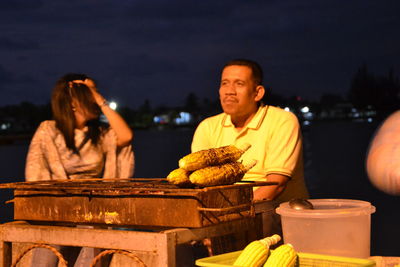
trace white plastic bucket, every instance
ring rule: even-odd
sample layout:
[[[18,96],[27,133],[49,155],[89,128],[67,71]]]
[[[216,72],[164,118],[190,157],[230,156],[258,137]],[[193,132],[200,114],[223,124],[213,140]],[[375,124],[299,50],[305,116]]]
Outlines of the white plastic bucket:
[[[302,252],[361,258],[366,258],[370,256],[371,214],[375,212],[375,207],[368,202],[364,201],[347,199],[310,199],[315,209],[309,210],[297,210],[293,209],[289,206],[289,202],[282,203],[275,211],[282,216],[281,217],[284,242],[292,244],[297,251]]]

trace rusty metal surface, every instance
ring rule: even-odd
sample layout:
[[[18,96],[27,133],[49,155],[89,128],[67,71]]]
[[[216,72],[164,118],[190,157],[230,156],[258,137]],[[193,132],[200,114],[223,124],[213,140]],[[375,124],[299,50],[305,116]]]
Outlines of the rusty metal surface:
[[[14,203],[14,220],[21,220],[60,223],[125,226],[179,227],[201,227],[246,217],[255,217],[252,199],[252,187],[261,185],[259,183],[255,184],[244,183],[240,184],[199,188],[180,188],[170,184],[164,179],[154,179],[144,178],[142,179],[112,180],[99,179],[83,180],[53,181],[27,182],[18,183],[0,184],[0,188],[14,188],[14,199],[8,202]],[[263,185],[272,183],[261,183]]]
[[[102,194],[106,193],[129,194],[127,195],[138,194],[154,194],[158,193],[163,194],[192,194],[193,192],[204,191],[211,191],[229,188],[248,188],[256,186],[273,185],[278,184],[274,182],[240,182],[236,184],[207,187],[197,187],[197,186],[182,188],[167,182],[166,178],[133,178],[131,179],[93,179],[59,180],[38,181],[32,182],[0,183],[0,189],[15,189],[41,191],[48,191],[49,189],[57,191],[68,192],[79,192],[83,194],[90,192],[91,194],[96,193]]]

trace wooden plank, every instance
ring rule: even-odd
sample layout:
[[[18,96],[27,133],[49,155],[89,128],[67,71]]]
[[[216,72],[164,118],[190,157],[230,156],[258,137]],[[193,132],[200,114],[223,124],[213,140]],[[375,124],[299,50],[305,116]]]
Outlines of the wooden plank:
[[[4,233],[3,228],[0,227],[0,267],[7,267],[11,266],[12,262],[12,244],[11,242],[7,242],[4,238]]]
[[[157,247],[159,234],[150,232],[142,232],[119,230],[93,229],[85,229],[73,227],[44,226],[30,225],[28,224],[24,225],[2,224],[0,228],[2,228],[2,240],[8,242],[42,243],[51,244],[56,244],[66,246],[76,246],[81,247],[83,246],[99,248],[120,249],[124,249],[154,252],[156,251],[153,249]]]
[[[0,259],[2,259],[1,264],[0,266],[4,267],[8,267],[11,266],[12,262],[12,243],[8,242],[0,242]]]
[[[6,267],[11,266],[12,262],[12,243],[8,242],[4,242],[3,240],[4,239],[0,239],[0,265],[2,267]],[[1,238],[1,234],[0,233],[0,237]],[[1,232],[1,228],[0,230]]]
[[[159,252],[159,260],[160,266],[176,267],[176,234],[172,232],[170,233],[163,233],[163,234],[159,236],[158,243],[157,251]]]
[[[189,229],[185,228],[176,228],[168,230],[163,231],[163,233],[170,233],[172,232],[176,234],[176,243],[179,244],[187,243],[194,240],[197,241],[201,240],[207,237],[215,237],[220,236],[252,230],[254,229],[255,223],[254,218],[247,218],[243,219],[232,221],[200,228],[193,228]]]

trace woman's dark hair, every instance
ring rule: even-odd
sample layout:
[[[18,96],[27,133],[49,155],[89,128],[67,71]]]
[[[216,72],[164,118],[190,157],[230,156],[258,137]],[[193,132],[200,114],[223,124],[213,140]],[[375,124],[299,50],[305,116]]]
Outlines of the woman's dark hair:
[[[261,66],[256,62],[251,60],[245,59],[235,59],[229,61],[224,65],[222,70],[229,66],[237,65],[241,66],[245,66],[249,67],[252,71],[252,76],[254,81],[256,85],[262,85],[263,81],[263,72]]]
[[[93,144],[97,145],[99,141],[102,130],[106,127],[99,121],[100,113],[100,109],[94,100],[91,91],[85,84],[79,83],[71,83],[75,80],[79,80],[92,79],[83,74],[69,73],[60,78],[53,89],[51,103],[53,117],[56,123],[56,127],[60,130],[64,137],[67,147],[79,155],[79,148],[75,146],[74,130],[76,126],[74,113],[72,105],[72,99],[76,100],[85,112],[96,115],[95,118],[87,123],[88,129],[86,140],[91,140]]]

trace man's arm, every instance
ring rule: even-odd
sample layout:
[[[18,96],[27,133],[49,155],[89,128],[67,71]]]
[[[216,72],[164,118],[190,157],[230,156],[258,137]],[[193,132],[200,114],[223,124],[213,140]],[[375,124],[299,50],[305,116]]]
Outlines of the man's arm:
[[[259,188],[254,191],[254,200],[261,200],[265,199],[272,200],[277,198],[282,194],[286,187],[288,182],[296,172],[296,170],[302,162],[302,138],[300,126],[297,118],[293,113],[282,111],[284,112],[275,116],[273,133],[272,137],[268,142],[268,147],[265,152],[267,156],[264,164],[266,174],[265,181],[278,183],[278,185],[265,186]]]
[[[254,200],[272,200],[276,198],[282,193],[286,186],[286,185],[290,178],[287,176],[279,174],[270,174],[266,176],[266,181],[271,182],[278,182],[278,185],[262,186],[255,190],[254,193]]]

